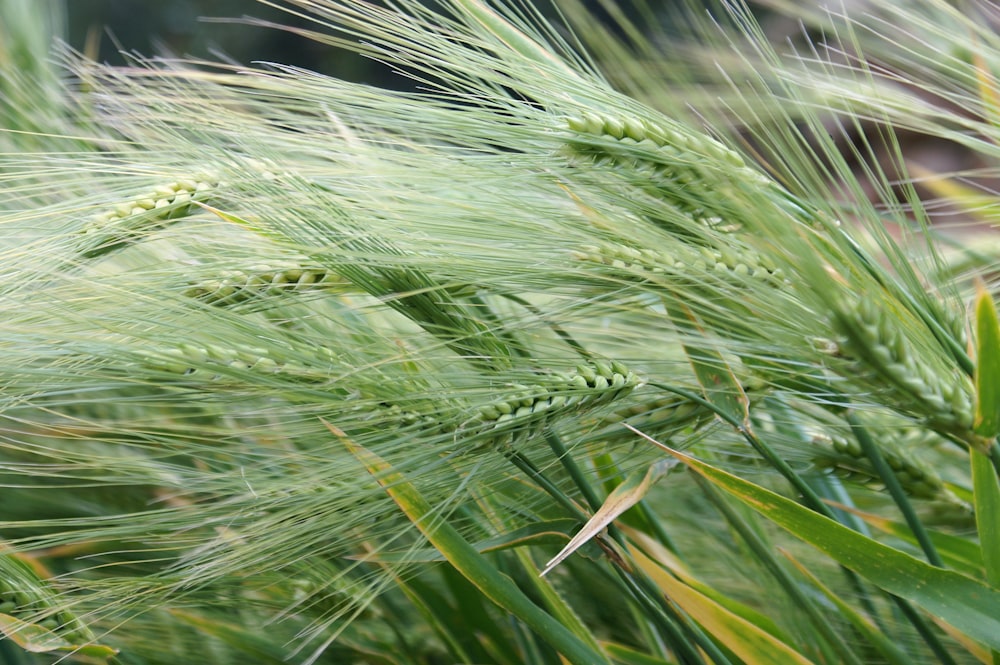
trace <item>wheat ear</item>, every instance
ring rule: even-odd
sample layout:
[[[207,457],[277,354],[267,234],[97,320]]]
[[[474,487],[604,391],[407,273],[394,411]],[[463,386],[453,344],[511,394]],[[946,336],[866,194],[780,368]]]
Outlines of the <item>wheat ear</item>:
[[[373,406],[368,398],[360,410],[383,431],[387,428],[417,430],[429,435],[450,434],[464,439],[479,440],[485,437],[491,444],[507,444],[537,434],[557,418],[599,407],[627,394],[640,384],[639,378],[616,361],[597,360],[590,364],[579,365],[574,372],[539,375],[537,384],[509,384],[501,397],[473,408],[473,416],[464,422],[457,415],[458,411],[440,403],[428,410],[417,410],[382,400]]]
[[[716,222],[729,217],[734,210],[727,202],[728,194],[738,189],[759,193],[775,186],[770,179],[747,165],[739,154],[706,135],[680,127],[673,128],[647,120],[588,111],[578,116],[565,119],[563,137],[569,153],[628,174],[630,182],[652,195],[699,220]]]
[[[667,438],[685,430],[695,431],[715,420],[715,414],[703,405],[681,397],[672,395],[665,397],[659,396],[653,399],[621,408],[600,419],[600,424],[607,426],[617,426],[630,437],[635,436],[619,426],[624,422],[655,438]]]
[[[496,400],[479,408],[477,427],[482,431],[488,433],[501,443],[509,443],[539,431],[555,418],[569,413],[585,411],[613,401],[629,393],[641,383],[640,378],[618,362],[598,361],[588,364],[578,365],[574,373],[548,375],[545,382],[532,385],[513,385],[511,392]]]
[[[663,164],[676,164],[692,168],[701,168],[700,164],[707,158],[713,163],[721,163],[732,169],[746,169],[748,177],[764,182],[769,182],[755,171],[749,169],[740,155],[712,138],[682,128],[672,129],[645,119],[599,114],[588,110],[579,116],[566,118],[566,126],[575,135],[582,135],[615,141],[624,141],[636,144],[648,144],[655,154],[662,155]]]

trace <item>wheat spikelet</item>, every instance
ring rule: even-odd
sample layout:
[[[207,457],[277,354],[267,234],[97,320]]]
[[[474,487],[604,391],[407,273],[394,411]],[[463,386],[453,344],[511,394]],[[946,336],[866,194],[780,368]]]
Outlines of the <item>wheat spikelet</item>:
[[[81,241],[80,254],[86,258],[95,258],[114,251],[134,242],[150,232],[189,215],[192,210],[192,203],[206,201],[214,195],[220,183],[218,178],[209,174],[202,174],[188,179],[182,179],[159,186],[143,195],[117,205],[113,208],[96,216],[80,231]]]
[[[345,282],[337,275],[323,268],[302,266],[288,266],[282,267],[261,266],[246,270],[234,270],[222,272],[216,279],[203,281],[193,285],[184,291],[184,295],[215,306],[229,306],[264,297],[323,290],[336,286],[342,286]]]
[[[396,427],[403,429],[415,428],[427,433],[437,433],[453,431],[454,427],[450,425],[448,421],[442,418],[441,414],[433,415],[420,413],[416,411],[407,410],[397,405],[388,405],[379,415],[380,422],[384,423],[386,419],[395,423]]]
[[[957,311],[948,305],[946,301],[938,299],[928,299],[926,303],[933,319],[941,325],[946,334],[950,335],[959,349],[967,349],[969,344],[968,315],[963,311]]]
[[[400,405],[391,401],[363,398],[357,409],[361,422],[371,422],[381,431],[416,431],[432,436],[445,434],[476,440],[484,437],[492,444],[504,445],[539,432],[556,418],[594,408],[612,401],[630,392],[640,383],[638,377],[616,362],[597,361],[590,365],[579,365],[573,373],[556,373],[543,376],[537,384],[511,384],[503,396],[473,409],[473,417],[463,422],[461,414],[466,411],[439,400],[425,408]]]
[[[458,428],[461,419],[452,401],[440,399],[430,400],[410,396],[409,398],[376,396],[366,390],[349,394],[348,417],[344,419],[344,427],[350,430],[354,426],[366,431],[373,431],[394,436],[402,432],[418,433],[432,437],[443,434],[453,435]],[[348,425],[346,421],[352,421],[354,425]]]
[[[769,182],[754,171],[748,169],[741,156],[708,136],[688,131],[671,129],[645,119],[598,114],[593,112],[585,112],[581,116],[566,118],[566,125],[573,133],[610,139],[614,141],[648,142],[649,146],[662,151],[665,164],[676,163],[694,168],[699,160],[709,159],[718,163],[723,163],[733,169],[745,169],[761,182]]]
[[[163,391],[154,387],[130,388],[113,390],[62,393],[33,401],[33,406],[44,409],[47,415],[61,415],[61,426],[100,427],[110,426],[114,431],[133,426],[137,423],[148,429],[178,429],[212,422],[218,415],[213,406],[187,401],[179,402],[171,398],[169,391]],[[150,366],[157,366],[154,360]]]
[[[624,430],[619,425],[624,422],[655,438],[667,438],[685,430],[695,431],[715,420],[715,414],[700,404],[676,395],[659,397],[619,409],[600,419],[599,424]],[[630,438],[634,436],[631,432],[626,432]]]

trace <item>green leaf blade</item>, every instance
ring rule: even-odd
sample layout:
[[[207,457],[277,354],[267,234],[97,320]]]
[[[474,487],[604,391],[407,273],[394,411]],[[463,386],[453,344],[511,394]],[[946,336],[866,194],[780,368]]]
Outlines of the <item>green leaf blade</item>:
[[[884,545],[803,507],[791,500],[674,450],[672,454],[695,471],[754,510],[884,590],[912,602],[936,618],[951,625],[969,637],[994,649],[1000,648],[1000,592],[978,581],[955,572],[934,567],[894,548]]]
[[[975,303],[977,356],[975,374],[976,400],[974,428],[976,434],[990,440],[995,439],[1000,432],[1000,326],[995,305],[991,296],[984,286],[980,285]]]

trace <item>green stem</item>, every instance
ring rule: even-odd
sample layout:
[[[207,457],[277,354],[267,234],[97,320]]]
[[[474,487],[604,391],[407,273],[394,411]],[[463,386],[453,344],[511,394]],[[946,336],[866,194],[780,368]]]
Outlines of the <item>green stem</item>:
[[[569,453],[561,439],[555,432],[548,430],[545,435],[545,439],[556,456],[584,497],[592,511],[598,511],[601,507],[602,503],[596,492],[588,481],[574,459]]]
[[[661,522],[653,513],[648,504],[645,500],[641,500],[636,507],[640,510],[654,537],[665,547],[674,554],[679,554],[679,550],[673,540],[663,527]]]
[[[895,474],[887,463],[877,445],[857,418],[855,414],[848,412],[845,417],[850,426],[853,433],[901,512],[904,518],[924,552],[928,560],[932,565],[943,568],[944,564],[898,480]]]
[[[1000,479],[1000,443],[994,441],[989,450],[989,457],[995,472]]]
[[[723,665],[730,662],[707,637],[691,623],[678,616],[671,616],[674,612],[669,604],[663,602],[662,593],[644,576],[634,576],[616,567],[619,575],[633,597],[647,609],[656,624],[667,634],[669,643],[681,652],[685,663],[697,664],[704,662],[683,636],[682,626],[686,628],[701,649],[712,656],[713,662]],[[514,452],[505,453],[508,459],[540,486],[572,515],[585,522],[588,518],[570,499],[529,460],[520,453]],[[568,460],[580,480],[578,485],[585,494],[593,510],[600,509],[601,502],[583,476],[579,468],[568,454],[559,438],[553,434],[546,437],[560,459]],[[615,541],[624,546],[626,538],[612,526],[608,532]],[[682,653],[689,649],[691,653]],[[575,472],[570,470],[571,477]]]
[[[515,635],[515,639],[520,646],[522,657],[526,662],[535,663],[542,665],[559,665],[560,660],[558,654],[553,653],[550,649],[544,649],[545,644],[539,643],[537,634],[527,629],[523,623],[515,620],[511,617],[509,621],[510,628]],[[505,557],[500,557],[498,566],[501,573],[515,580],[519,588],[524,589],[524,584],[516,581],[516,573],[510,569],[510,565],[504,565]],[[528,596],[541,607],[545,606],[537,597]]]
[[[910,603],[901,598],[890,595],[911,624],[914,626],[925,642],[931,649],[938,658],[938,662],[942,665],[956,665],[955,661],[933,631],[930,625],[925,621],[923,617],[914,610]]]
[[[665,634],[666,640],[684,665],[703,665],[704,660],[688,639],[684,635],[681,629],[682,618],[677,616],[673,608],[665,608],[662,603],[656,602],[654,598],[662,598],[662,593],[657,589],[652,597],[645,591],[642,584],[621,568],[615,567],[616,571],[620,580],[626,585],[633,596],[651,611],[649,615],[653,621]],[[729,664],[729,660],[719,652],[720,660],[713,657],[713,662],[723,665]],[[711,651],[718,652],[715,646],[706,639],[699,641],[699,646],[703,646],[702,641],[707,642],[711,647]]]
[[[475,295],[467,298],[474,310],[482,319],[489,329],[493,331],[497,338],[506,342],[514,353],[523,358],[530,358],[531,354],[520,341],[518,341],[510,331],[505,329],[502,321],[481,297]]]
[[[820,499],[790,467],[744,427],[742,423],[723,412],[710,402],[698,395],[682,389],[651,381],[650,385],[692,400],[710,410],[732,426],[745,437],[758,452],[767,451],[766,459],[776,461],[775,468],[798,489],[802,485],[808,490],[802,493],[807,505],[820,514],[836,521],[833,511]],[[906,616],[925,639],[929,647],[937,653],[942,647],[936,637],[906,600],[888,594],[904,611]]]
[[[533,463],[520,453],[516,451],[503,451],[504,456],[536,483],[548,494],[554,499],[572,516],[585,523],[589,518],[571,499],[539,470]]]
[[[862,608],[872,620],[883,634],[889,635],[889,630],[879,613],[872,600],[871,595],[859,575],[850,569],[841,565],[840,569],[855,593]],[[853,501],[836,476],[824,475],[817,476],[813,482],[814,487],[818,487],[818,491],[822,492],[825,498],[848,507],[853,507]],[[855,514],[834,508],[836,517],[840,523],[856,531],[870,537],[870,531],[865,523]]]
[[[539,607],[505,575],[484,557],[447,521],[443,519],[433,507],[406,478],[378,456],[344,437],[343,441],[350,451],[367,469],[411,521],[437,550],[470,582],[485,596],[501,608],[521,620],[573,665],[595,665],[609,662],[606,655],[594,650],[565,626]]]
[[[825,474],[818,474],[814,476],[807,476],[803,478],[824,502],[825,506],[830,499],[848,507],[854,505],[851,497],[837,477]],[[792,424],[800,421],[795,416],[785,400],[775,396],[766,398],[768,410],[779,416],[779,423],[776,427],[779,432],[784,432],[790,437],[805,444],[807,440],[806,436],[799,426]],[[857,596],[861,606],[883,634],[889,633],[868,591],[859,575],[841,564],[840,569]],[[866,523],[856,515],[847,511],[831,508],[834,518],[839,522],[869,537],[870,533]],[[781,422],[790,423],[782,426]]]

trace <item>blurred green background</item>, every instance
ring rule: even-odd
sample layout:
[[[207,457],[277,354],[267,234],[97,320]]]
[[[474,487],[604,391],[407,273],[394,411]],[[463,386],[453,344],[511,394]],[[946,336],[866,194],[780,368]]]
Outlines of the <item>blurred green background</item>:
[[[100,38],[98,59],[120,65],[126,60],[119,51],[131,51],[145,56],[169,54],[217,60],[221,57],[243,64],[264,61],[298,66],[351,80],[391,86],[409,86],[409,82],[365,58],[302,38],[289,31],[245,24],[248,18],[287,26],[323,30],[313,22],[292,13],[256,0],[66,0],[67,37],[73,47],[83,50],[89,34]],[[691,0],[649,0],[644,4],[655,13],[661,24],[672,36],[682,37],[684,32],[676,18],[676,11],[683,5],[691,6]],[[601,0],[583,0],[596,16],[602,16]],[[640,12],[625,1],[621,10],[636,18]],[[550,17],[554,13],[545,0],[536,3]],[[287,4],[280,0],[268,0],[276,5]]]
[[[121,65],[125,60],[119,51],[131,51],[145,56],[169,54],[217,60],[221,57],[243,64],[262,61],[280,62],[325,72],[356,80],[382,76],[377,67],[361,58],[295,35],[288,31],[248,25],[239,21],[249,18],[296,27],[315,26],[305,19],[255,0],[70,0],[65,3],[68,40],[73,47],[83,50],[90,34],[99,38],[99,60]]]

